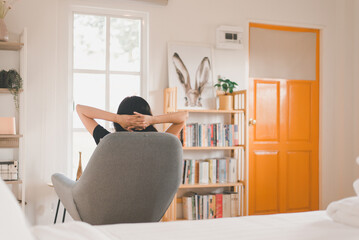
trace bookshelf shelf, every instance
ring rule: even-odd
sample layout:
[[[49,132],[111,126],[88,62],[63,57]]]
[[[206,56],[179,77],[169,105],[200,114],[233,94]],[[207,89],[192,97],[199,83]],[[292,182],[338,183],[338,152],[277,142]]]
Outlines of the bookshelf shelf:
[[[242,186],[243,184],[243,182],[239,182],[235,183],[224,183],[206,184],[184,184],[180,185],[179,189],[184,189],[201,188],[210,188],[225,187],[229,187]]]
[[[24,136],[21,134],[0,134],[0,141],[3,139],[16,138],[20,138]]]
[[[177,109],[178,112],[186,111],[190,113],[202,113],[219,114],[233,114],[245,112],[245,110],[244,109],[234,110],[225,110],[207,109]]]
[[[0,42],[0,50],[17,51],[21,49],[24,45],[23,43],[13,42]]]
[[[6,88],[0,88],[0,94],[10,94],[10,91]],[[24,91],[22,89],[21,88],[20,92]]]
[[[233,110],[201,109],[197,109],[177,108],[177,88],[166,88],[164,91],[164,113],[177,112],[181,112],[185,111],[196,120],[194,123],[189,122],[179,136],[180,139],[185,146],[182,147],[186,155],[184,160],[182,183],[186,182],[188,184],[181,184],[170,206],[161,221],[182,221],[191,216],[190,211],[199,211],[195,219],[207,219],[210,213],[219,212],[219,218],[222,217],[222,206],[227,216],[240,216],[246,215],[246,199],[245,195],[246,175],[245,153],[246,149],[246,90],[233,92],[233,106],[237,109]],[[199,179],[205,179],[208,177],[209,182],[217,177],[217,181],[229,181],[225,183],[199,184]],[[214,211],[204,207],[214,203],[211,201],[217,201],[215,204],[221,207],[215,209]],[[198,153],[195,151],[208,151],[201,153],[201,159],[197,159]],[[222,147],[208,145],[231,145],[236,144],[235,146]],[[228,208],[234,211],[228,215]],[[222,120],[212,120],[218,119],[217,114]],[[194,201],[198,201],[194,208]],[[164,125],[165,130],[169,125]],[[232,196],[228,201],[228,195]],[[214,152],[219,150],[224,152]],[[196,159],[191,157],[196,155]],[[197,145],[206,145],[201,147]],[[208,170],[208,176],[205,174]],[[192,204],[192,210],[189,206]]]
[[[226,147],[183,147],[183,150],[236,150],[234,149],[244,148],[244,146],[242,145],[238,146]]]
[[[18,148],[19,146],[19,139],[24,136],[20,134],[9,135],[11,134],[0,134],[0,148]]]
[[[22,182],[22,180],[12,180],[8,181],[3,181],[7,184],[21,184]]]

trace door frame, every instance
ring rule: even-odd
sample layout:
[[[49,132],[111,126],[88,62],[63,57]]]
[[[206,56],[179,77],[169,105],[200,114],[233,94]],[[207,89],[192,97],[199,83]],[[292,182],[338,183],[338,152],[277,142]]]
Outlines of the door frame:
[[[316,64],[317,69],[316,73],[318,81],[319,93],[319,111],[318,148],[318,200],[319,210],[322,209],[323,204],[322,200],[322,183],[322,153],[323,149],[322,144],[322,133],[323,135],[322,126],[322,112],[323,89],[322,85],[323,65],[321,59],[323,59],[323,41],[325,34],[327,30],[324,25],[312,24],[303,24],[291,22],[274,21],[268,20],[248,19],[246,22],[245,32],[249,35],[244,39],[245,47],[247,64],[245,68],[246,83],[246,87],[248,91],[247,97],[246,116],[247,125],[251,114],[249,106],[249,95],[250,97],[249,87],[250,81],[254,79],[249,77],[249,51],[250,35],[249,37],[250,24],[257,24],[270,25],[280,27],[297,28],[314,29],[319,32],[319,48],[315,51],[319,51],[319,54],[317,53],[319,63]],[[248,192],[249,184],[249,163],[248,165],[249,157],[249,134],[246,134],[246,141],[248,144],[245,155],[245,158],[247,162],[245,172],[245,188],[246,186],[245,195],[245,209],[246,215],[248,215],[249,209],[249,190]],[[269,78],[261,78],[267,80],[276,80]]]

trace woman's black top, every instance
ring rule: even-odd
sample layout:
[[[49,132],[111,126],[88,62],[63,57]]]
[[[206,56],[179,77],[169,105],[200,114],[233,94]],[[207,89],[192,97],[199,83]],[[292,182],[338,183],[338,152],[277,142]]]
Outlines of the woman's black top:
[[[110,133],[109,131],[104,128],[100,125],[97,125],[94,130],[93,133],[93,137],[97,145],[99,144],[100,140],[108,134]]]

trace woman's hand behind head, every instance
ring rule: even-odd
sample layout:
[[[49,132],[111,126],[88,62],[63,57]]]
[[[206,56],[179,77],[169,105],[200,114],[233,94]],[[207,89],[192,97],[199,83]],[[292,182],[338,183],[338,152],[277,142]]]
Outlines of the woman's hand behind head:
[[[144,115],[136,112],[133,113],[136,115],[118,115],[116,121],[117,123],[121,125],[121,127],[128,131],[138,130],[142,130],[147,128],[151,123],[152,116],[148,115]]]

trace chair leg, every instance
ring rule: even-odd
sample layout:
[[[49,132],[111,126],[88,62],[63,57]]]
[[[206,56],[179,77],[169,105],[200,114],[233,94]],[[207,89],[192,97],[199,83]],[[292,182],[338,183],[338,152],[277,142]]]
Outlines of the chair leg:
[[[64,208],[63,216],[62,223],[64,223],[66,214],[66,208]]]
[[[56,223],[59,209],[60,204],[60,200],[59,198],[58,202],[55,215],[54,224]]]

